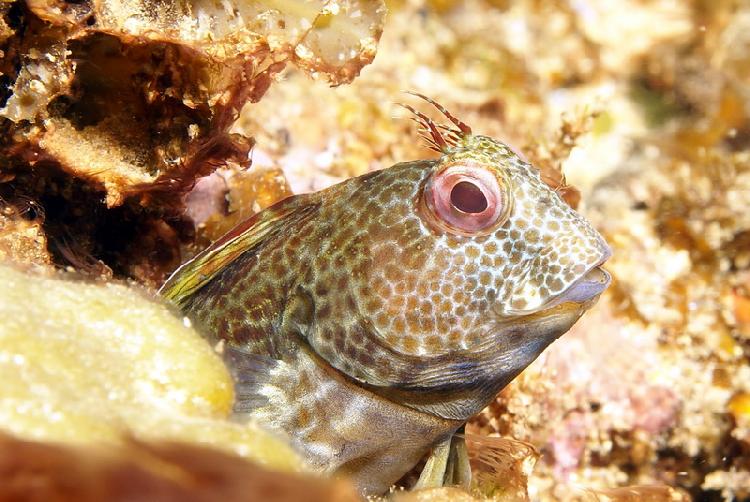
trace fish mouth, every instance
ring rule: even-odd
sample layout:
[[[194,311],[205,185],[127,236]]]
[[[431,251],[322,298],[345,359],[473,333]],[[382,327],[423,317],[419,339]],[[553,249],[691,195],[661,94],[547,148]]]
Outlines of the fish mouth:
[[[598,264],[590,269],[580,278],[572,284],[564,291],[548,302],[542,305],[537,311],[546,310],[565,303],[585,304],[596,300],[611,282],[611,275]]]
[[[590,263],[587,268],[564,289],[554,296],[547,298],[539,304],[525,308],[512,307],[513,301],[513,296],[509,299],[494,304],[492,309],[499,319],[506,321],[515,318],[520,318],[545,312],[554,309],[558,309],[561,305],[565,305],[566,309],[586,310],[594,304],[611,282],[611,275],[601,267],[611,257],[612,252],[608,245],[602,239],[596,261]]]
[[[587,309],[596,302],[598,298],[607,288],[611,282],[611,275],[601,267],[610,258],[612,253],[609,247],[604,245],[599,260],[590,266],[583,274],[560,293],[534,308],[524,309],[507,309],[502,317],[517,316],[527,316],[545,312],[564,304],[580,309]]]
[[[541,312],[565,303],[572,303],[582,305],[589,305],[596,301],[601,294],[607,289],[611,282],[611,275],[601,267],[612,255],[611,249],[605,245],[600,260],[589,268],[584,274],[560,294],[541,305],[536,311]]]

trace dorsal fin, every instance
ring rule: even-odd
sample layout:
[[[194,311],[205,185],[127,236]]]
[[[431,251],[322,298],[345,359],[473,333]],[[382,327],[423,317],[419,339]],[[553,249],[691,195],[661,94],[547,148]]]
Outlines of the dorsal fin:
[[[257,247],[286,226],[307,216],[319,206],[315,203],[304,203],[306,196],[292,196],[242,222],[192,259],[175,270],[159,290],[160,294],[180,307],[184,306],[185,302],[239,256]]]

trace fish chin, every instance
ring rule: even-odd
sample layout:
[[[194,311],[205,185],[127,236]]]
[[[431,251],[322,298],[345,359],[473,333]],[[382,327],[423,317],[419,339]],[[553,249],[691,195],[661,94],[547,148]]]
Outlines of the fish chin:
[[[483,368],[488,383],[484,397],[491,398],[509,383],[530,364],[554,341],[568,331],[595,302],[597,296],[583,302],[567,301],[530,314],[497,318],[493,319],[490,338],[492,346],[486,349],[487,359]],[[486,405],[485,401],[479,404]]]
[[[494,320],[494,340],[504,351],[524,354],[518,359],[532,361],[550,343],[569,330],[582,315],[597,302],[598,298],[611,282],[611,276],[599,266],[594,266],[564,291],[536,309],[500,316]]]

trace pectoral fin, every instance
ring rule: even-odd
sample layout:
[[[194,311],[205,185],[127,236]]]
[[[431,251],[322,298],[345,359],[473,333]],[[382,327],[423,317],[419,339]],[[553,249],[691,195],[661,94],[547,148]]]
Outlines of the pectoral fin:
[[[442,440],[434,447],[416,484],[413,488],[418,489],[434,488],[444,486],[460,486],[467,489],[471,482],[471,470],[463,432],[463,425],[457,433]]]

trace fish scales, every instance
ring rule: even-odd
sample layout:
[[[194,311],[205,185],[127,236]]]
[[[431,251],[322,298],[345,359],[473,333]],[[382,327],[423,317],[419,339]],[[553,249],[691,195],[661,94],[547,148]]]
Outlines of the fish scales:
[[[600,267],[611,251],[600,235],[541,180],[539,172],[506,145],[491,138],[473,134],[467,126],[439,107],[454,126],[441,129],[419,111],[417,117],[441,158],[402,163],[346,181],[320,192],[291,197],[251,218],[180,269],[168,281],[161,291],[183,309],[210,342],[219,343],[236,382],[236,414],[259,420],[288,434],[313,465],[326,472],[349,474],[365,493],[382,493],[440,441],[450,436],[591,307],[610,280]]]

